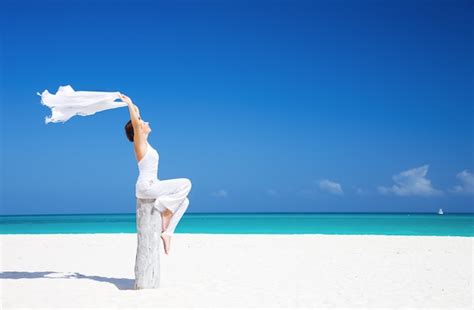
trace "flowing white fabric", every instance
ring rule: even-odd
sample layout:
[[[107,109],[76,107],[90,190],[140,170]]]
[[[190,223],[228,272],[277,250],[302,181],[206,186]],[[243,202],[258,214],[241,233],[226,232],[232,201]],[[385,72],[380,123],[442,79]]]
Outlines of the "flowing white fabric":
[[[122,101],[115,101],[116,99],[120,99],[120,92],[109,92],[87,91],[76,91],[69,85],[65,86],[60,86],[56,94],[51,94],[48,90],[44,90],[42,94],[37,93],[41,98],[41,102],[42,104],[51,108],[53,114],[49,117],[45,117],[45,124],[52,122],[65,122],[75,115],[87,116],[95,114],[97,112],[127,106],[127,103]]]

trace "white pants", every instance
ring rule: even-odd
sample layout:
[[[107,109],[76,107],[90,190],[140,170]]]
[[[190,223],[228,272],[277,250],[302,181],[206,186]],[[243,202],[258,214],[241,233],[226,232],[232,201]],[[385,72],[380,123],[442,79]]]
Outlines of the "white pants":
[[[191,181],[187,178],[176,178],[178,179],[160,180],[157,179],[138,182],[136,188],[136,194],[137,198],[150,199],[156,199],[154,203],[155,208],[161,212],[166,211],[166,209],[170,210],[173,214],[167,228],[163,233],[171,236],[180,220],[187,209],[189,204],[189,200],[187,197],[191,189],[192,185]]]

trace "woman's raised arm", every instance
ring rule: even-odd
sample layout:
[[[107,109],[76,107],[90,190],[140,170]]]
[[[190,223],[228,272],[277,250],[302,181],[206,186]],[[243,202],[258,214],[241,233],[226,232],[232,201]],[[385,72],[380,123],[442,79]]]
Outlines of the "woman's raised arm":
[[[140,123],[140,117],[138,107],[135,105],[133,103],[129,97],[125,95],[121,94],[120,93],[120,98],[125,102],[128,104],[130,115],[131,120],[134,130],[138,130],[141,128]]]

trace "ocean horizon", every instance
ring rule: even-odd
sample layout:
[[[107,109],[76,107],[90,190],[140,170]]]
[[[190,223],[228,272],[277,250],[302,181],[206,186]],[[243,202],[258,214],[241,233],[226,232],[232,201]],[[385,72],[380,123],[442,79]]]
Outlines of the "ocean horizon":
[[[239,234],[338,234],[361,235],[399,235],[422,236],[474,236],[474,213],[451,213],[442,215],[431,213],[312,213],[269,212],[238,213],[185,213],[174,233]],[[0,215],[0,234],[55,234],[136,233],[136,213],[115,213],[111,214],[98,213],[94,214]]]

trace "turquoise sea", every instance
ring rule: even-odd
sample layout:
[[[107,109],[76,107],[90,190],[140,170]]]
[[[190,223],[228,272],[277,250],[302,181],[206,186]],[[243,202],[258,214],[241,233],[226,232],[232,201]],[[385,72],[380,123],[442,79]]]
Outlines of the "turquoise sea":
[[[184,215],[174,233],[204,233],[227,234],[361,234],[384,235],[416,235],[439,236],[474,236],[474,214],[411,214],[389,213],[378,214],[370,213],[224,213],[190,213]],[[0,216],[0,234],[63,234],[86,233],[136,233],[136,214],[79,214],[77,215],[30,215]]]

